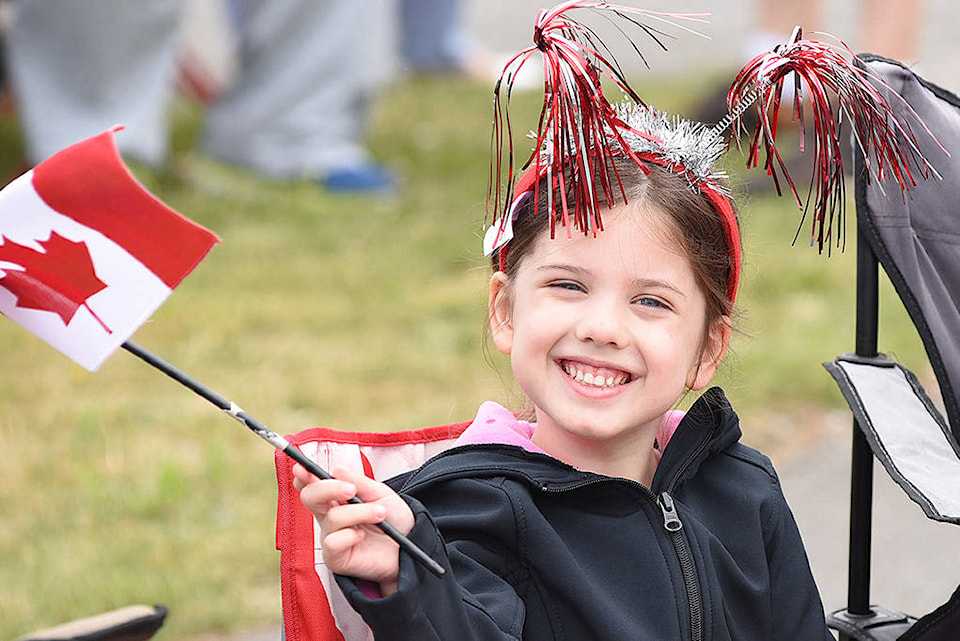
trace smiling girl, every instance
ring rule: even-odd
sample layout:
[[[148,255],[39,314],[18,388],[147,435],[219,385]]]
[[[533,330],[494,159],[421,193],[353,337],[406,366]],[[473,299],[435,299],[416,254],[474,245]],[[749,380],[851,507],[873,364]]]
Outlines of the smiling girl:
[[[685,175],[650,162],[644,169],[626,157],[616,161],[627,198],[602,211],[604,230],[596,234],[550,234],[550,212],[533,212],[533,203],[549,199],[527,197],[514,214],[513,240],[502,248],[504,265],[490,277],[489,314],[494,345],[509,357],[515,379],[534,409],[536,423],[525,423],[497,404],[486,402],[456,447],[387,486],[342,469],[333,471],[338,480],[317,481],[300,468],[295,471],[302,500],[321,523],[323,555],[353,605],[380,639],[605,639],[829,639],[824,615],[797,529],[768,459],[740,443],[738,419],[718,387],[707,391],[682,418],[673,409],[684,394],[706,388],[730,342],[731,283],[738,273],[722,222],[708,198],[692,190]],[[393,541],[368,527],[386,518],[451,571],[440,580],[397,551]],[[361,506],[343,503],[355,495],[366,501]]]
[[[650,487],[656,466],[655,438],[668,413],[687,390],[702,390],[710,381],[730,341],[729,300],[715,294],[711,301],[706,292],[726,292],[732,268],[720,219],[703,197],[692,192],[684,177],[651,164],[646,173],[627,158],[617,168],[629,201],[603,213],[603,233],[550,237],[548,212],[516,211],[515,237],[502,270],[496,270],[490,281],[490,319],[494,342],[500,352],[509,355],[514,378],[535,409],[537,428],[531,440],[549,454],[579,469],[632,479]],[[693,258],[688,247],[713,254]]]
[[[509,358],[512,371],[534,414],[530,422],[488,401],[454,447],[384,485],[347,469],[334,470],[335,479],[319,481],[298,466],[294,471],[301,499],[320,524],[322,554],[344,594],[380,640],[748,640],[821,641],[832,640],[796,524],[769,459],[741,443],[738,418],[720,388],[707,388],[728,347],[741,266],[740,232],[733,202],[713,166],[727,145],[715,130],[666,117],[638,102],[613,108],[599,90],[599,46],[571,47],[580,27],[565,16],[573,8],[611,9],[611,5],[574,0],[538,16],[535,44],[545,57],[547,93],[536,152],[484,243],[494,269],[489,286],[489,321],[494,345]],[[386,519],[445,567],[446,575],[437,579],[373,526]],[[675,410],[682,397],[703,391],[686,413]],[[613,6],[619,17],[632,10]],[[795,41],[804,52],[816,47]]]

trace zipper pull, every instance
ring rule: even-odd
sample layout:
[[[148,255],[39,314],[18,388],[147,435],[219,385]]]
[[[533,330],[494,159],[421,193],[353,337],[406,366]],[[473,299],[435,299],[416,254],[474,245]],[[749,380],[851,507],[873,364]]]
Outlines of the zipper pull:
[[[659,496],[657,501],[663,513],[664,519],[664,527],[669,532],[677,532],[681,530],[683,525],[677,513],[676,507],[672,498],[667,492],[663,492]]]

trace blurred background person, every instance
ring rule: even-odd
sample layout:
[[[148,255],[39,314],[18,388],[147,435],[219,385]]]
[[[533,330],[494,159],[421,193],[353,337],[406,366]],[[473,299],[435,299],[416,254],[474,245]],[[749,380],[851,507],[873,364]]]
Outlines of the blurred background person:
[[[869,52],[897,60],[909,66],[916,62],[919,37],[925,13],[923,0],[858,0],[859,23],[856,41],[846,43],[857,52]],[[797,25],[801,26],[806,34],[811,36],[818,31],[829,31],[823,27],[823,7],[818,0],[799,2],[792,0],[758,0],[755,8],[756,22],[752,25],[740,51],[740,63],[745,64],[761,53],[787,41]],[[725,99],[728,86],[724,85],[710,94],[695,115],[696,119],[709,123],[718,122],[726,113]]]
[[[476,44],[465,29],[464,0],[399,0],[398,15],[398,43],[399,54],[406,68],[414,74],[457,74],[472,75],[482,73]]]
[[[310,179],[331,192],[387,193],[397,186],[394,174],[371,159],[364,142],[374,90],[365,67],[369,62],[363,38],[369,6],[353,0],[232,0],[228,11],[237,36],[237,75],[225,92],[208,105],[200,144],[203,152],[214,159],[278,179]],[[10,78],[30,164],[35,164],[65,146],[119,123],[127,128],[117,140],[123,154],[153,167],[165,162],[170,138],[166,110],[174,92],[183,1],[177,0],[17,0],[8,40]]]

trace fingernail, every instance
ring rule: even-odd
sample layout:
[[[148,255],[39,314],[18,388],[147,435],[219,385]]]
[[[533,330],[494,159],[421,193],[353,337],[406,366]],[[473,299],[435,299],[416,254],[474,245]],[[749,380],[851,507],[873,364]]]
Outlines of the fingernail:
[[[355,495],[357,491],[357,489],[355,485],[351,483],[344,483],[343,488],[343,492],[351,497]]]
[[[381,520],[385,518],[387,514],[386,508],[382,506],[376,506],[374,513],[376,518]]]

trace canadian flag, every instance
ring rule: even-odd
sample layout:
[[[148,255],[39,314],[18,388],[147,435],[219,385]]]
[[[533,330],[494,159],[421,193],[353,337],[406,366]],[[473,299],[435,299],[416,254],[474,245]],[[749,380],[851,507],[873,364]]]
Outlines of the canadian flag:
[[[127,170],[114,143],[115,128],[61,150],[0,190],[0,311],[87,369],[96,370],[112,352],[122,345],[219,241],[215,234],[187,219],[147,192]]]

